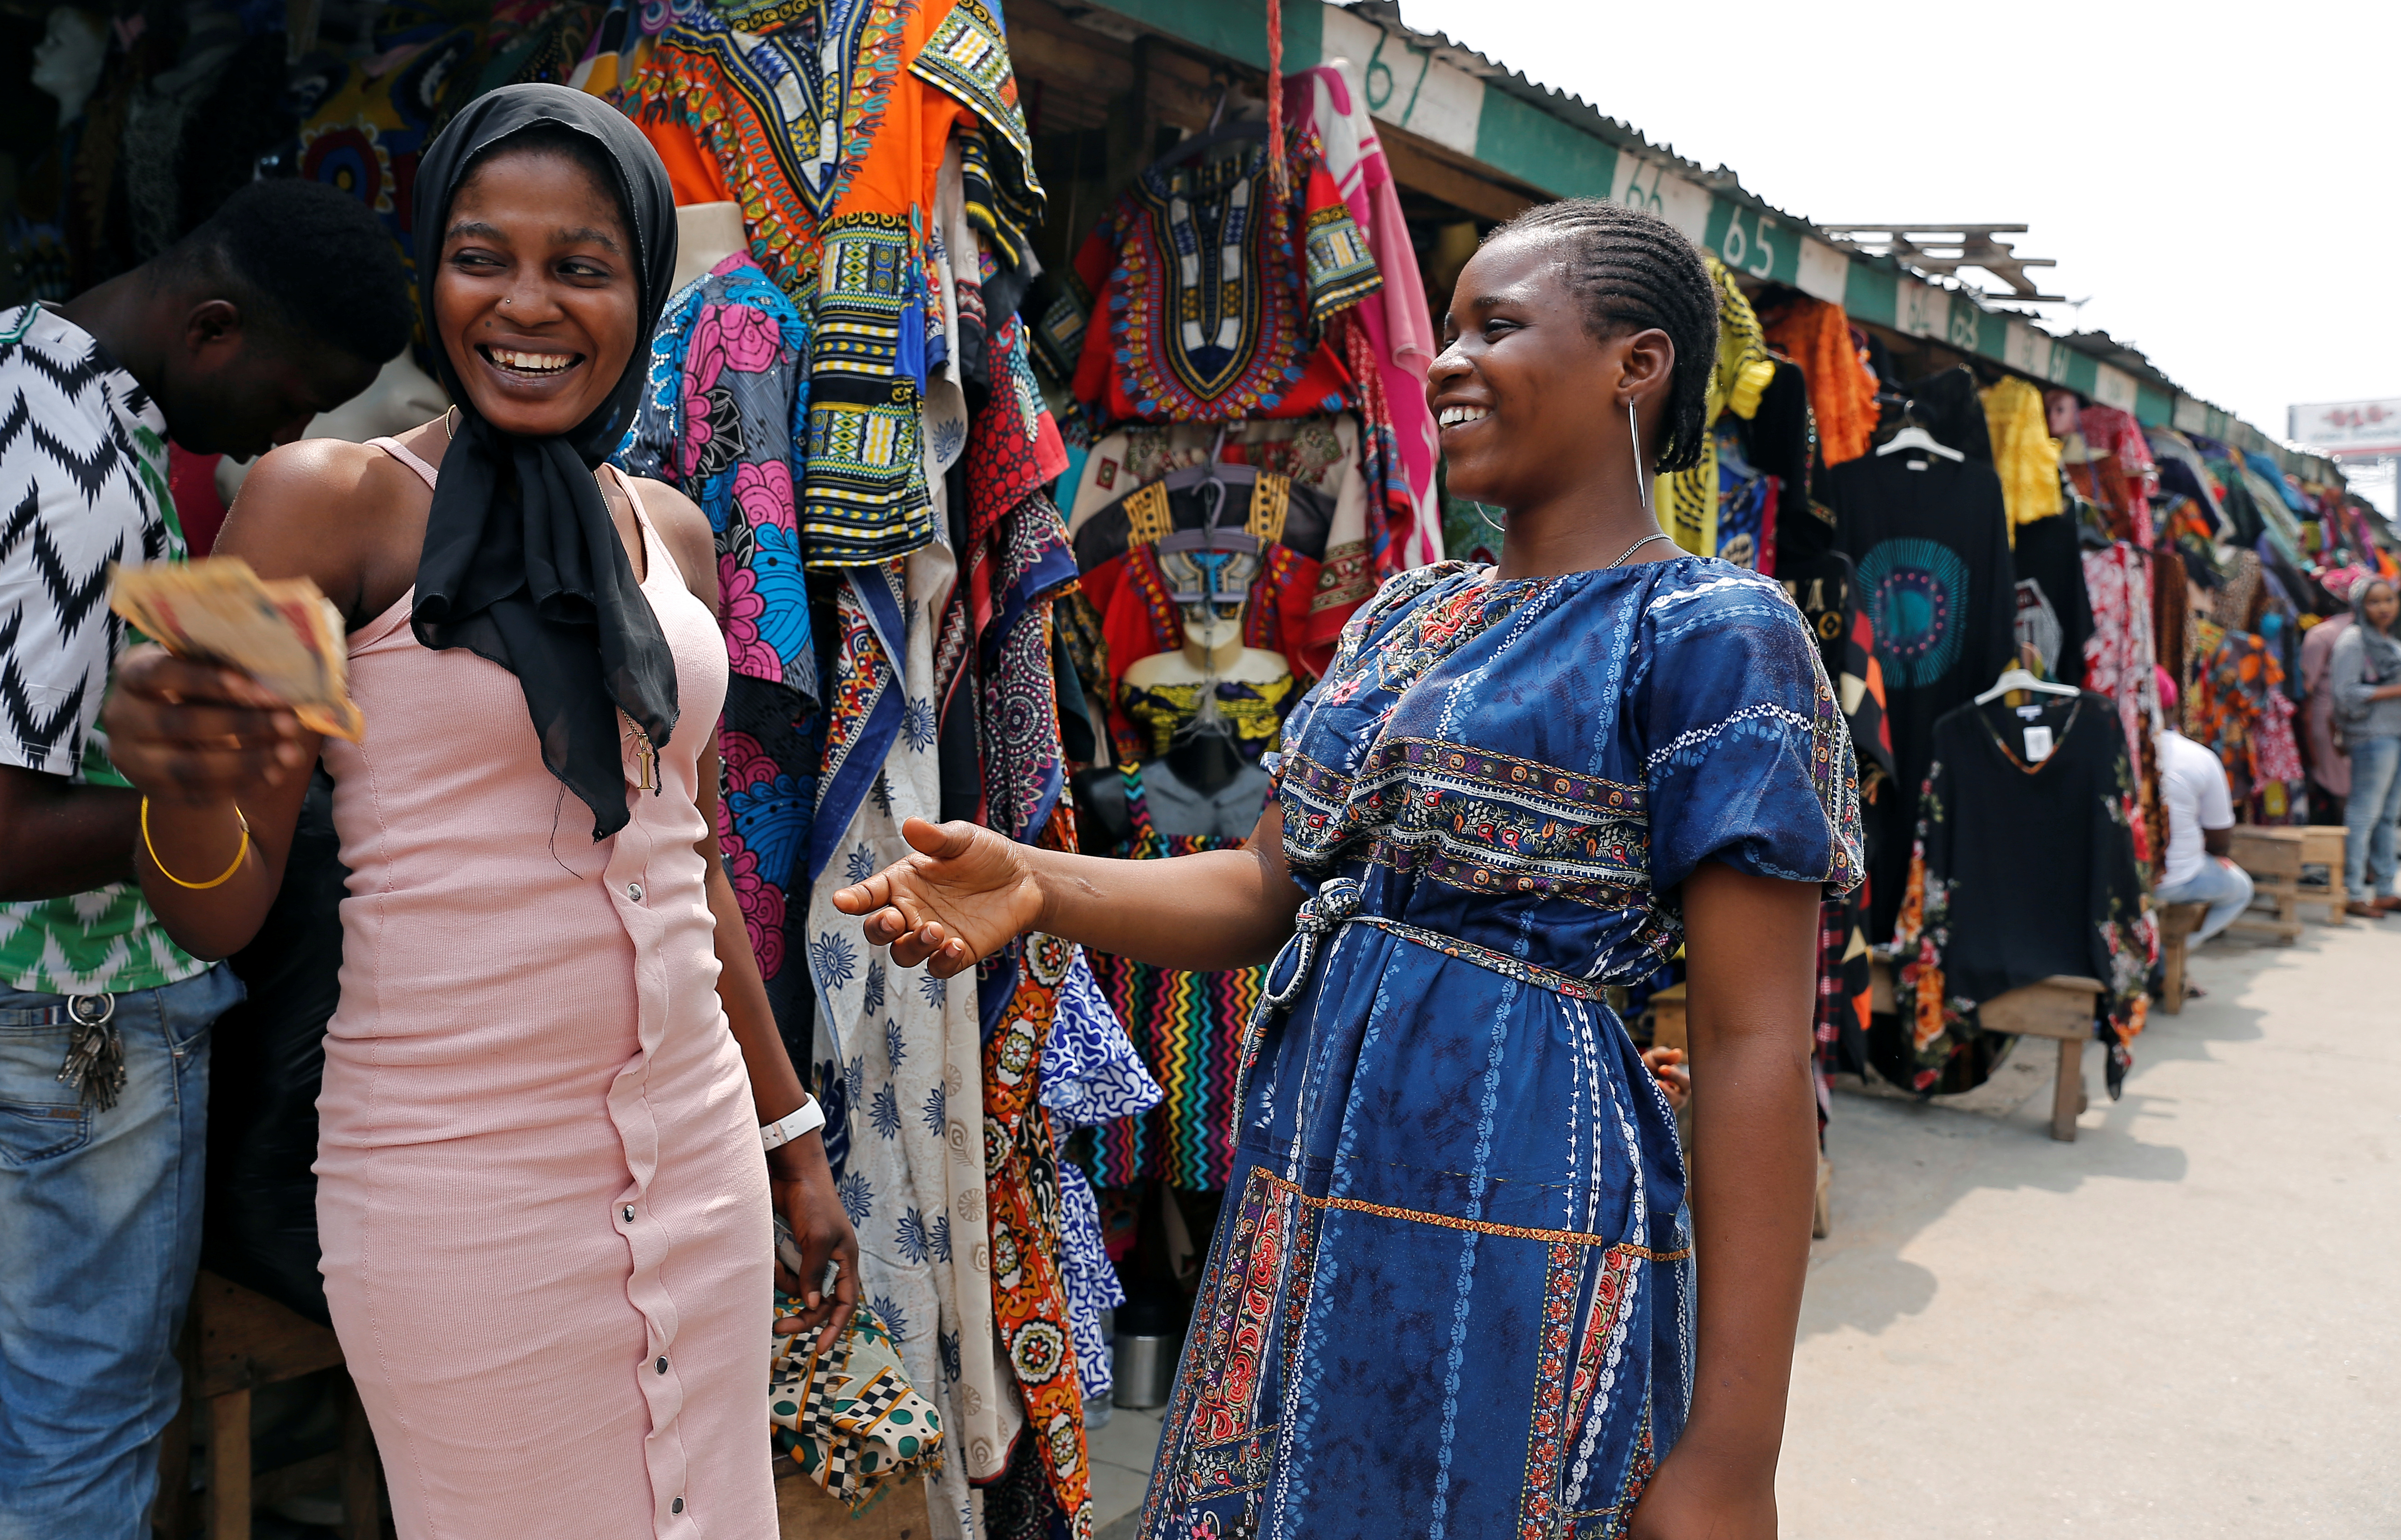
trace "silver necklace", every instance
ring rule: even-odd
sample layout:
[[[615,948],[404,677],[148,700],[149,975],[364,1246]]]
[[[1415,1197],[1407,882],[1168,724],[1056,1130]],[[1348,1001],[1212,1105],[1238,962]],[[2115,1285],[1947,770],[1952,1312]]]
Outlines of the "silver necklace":
[[[1663,532],[1655,532],[1638,540],[1631,545],[1614,561],[1610,565],[1612,568],[1621,565],[1636,551],[1652,542],[1670,538]]]

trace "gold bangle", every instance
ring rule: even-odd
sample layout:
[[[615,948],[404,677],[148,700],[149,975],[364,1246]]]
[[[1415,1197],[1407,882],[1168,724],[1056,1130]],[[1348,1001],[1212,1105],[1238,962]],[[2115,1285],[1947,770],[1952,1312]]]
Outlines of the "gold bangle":
[[[164,865],[153,843],[148,824],[149,798],[145,796],[141,800],[139,821],[145,850],[159,873],[179,887],[191,891],[204,891],[223,885],[240,870],[246,859],[250,847],[250,832],[245,816],[236,803],[235,810],[240,828],[240,840],[235,856],[226,870],[212,880],[198,882],[187,881],[177,877]]]

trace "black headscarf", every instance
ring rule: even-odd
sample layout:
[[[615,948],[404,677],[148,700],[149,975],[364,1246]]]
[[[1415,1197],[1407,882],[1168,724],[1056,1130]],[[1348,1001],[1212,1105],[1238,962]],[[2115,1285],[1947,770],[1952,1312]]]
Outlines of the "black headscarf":
[[[587,94],[551,85],[514,85],[478,98],[463,110],[425,151],[416,175],[413,216],[417,271],[426,334],[439,339],[432,300],[450,207],[460,182],[487,149],[536,124],[553,124],[589,137],[617,171],[615,192],[638,251],[639,323],[633,353],[608,398],[566,435],[532,439],[502,432],[477,413],[446,353],[437,348],[441,378],[461,415],[440,470],[418,568],[412,616],[415,637],[428,648],[464,647],[519,676],[546,767],[595,812],[595,839],[611,836],[630,820],[617,709],[663,746],[679,718],[674,659],[633,571],[595,479],[597,467],[618,447],[636,412],[655,326],[670,288],[678,250],[670,181],[654,149],[621,113]]]

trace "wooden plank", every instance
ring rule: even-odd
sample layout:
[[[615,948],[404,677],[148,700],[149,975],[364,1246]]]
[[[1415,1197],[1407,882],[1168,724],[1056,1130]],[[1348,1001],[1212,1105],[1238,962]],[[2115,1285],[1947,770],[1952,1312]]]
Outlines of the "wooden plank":
[[[2168,1015],[2180,1014],[2188,993],[2187,967],[2189,938],[2206,918],[2207,906],[2196,903],[2164,905],[2161,914],[2160,928],[2163,978],[2161,1009]]]
[[[194,1298],[199,1327],[196,1395],[204,1399],[342,1365],[344,1359],[335,1333],[258,1293],[204,1271],[199,1274]]]
[[[2081,1063],[2084,1039],[2059,1041],[2051,1135],[2053,1140],[2073,1143],[2077,1136],[2077,1119],[2083,1105]]]
[[[2092,1034],[2098,996],[2102,988],[2097,980],[2059,975],[2010,991],[1981,1005],[1978,1021],[1986,1029],[2014,1034],[2080,1040]]]
[[[853,1518],[842,1503],[830,1496],[786,1460],[777,1460],[776,1491],[780,1540],[926,1540],[931,1533],[924,1484],[914,1482],[888,1493],[865,1514]]]
[[[2303,833],[2298,829],[2237,825],[2231,832],[2230,854],[2238,865],[2256,879],[2298,880],[2304,862]]]
[[[252,1490],[251,1394],[248,1388],[238,1388],[214,1397],[208,1401],[210,1420],[210,1469],[207,1508],[209,1540],[251,1540]]]
[[[1508,183],[1493,178],[1487,170],[1471,170],[1457,164],[1455,157],[1407,130],[1379,122],[1376,129],[1395,180],[1405,187],[1442,199],[1467,212],[1496,221],[1509,220],[1543,199]]]

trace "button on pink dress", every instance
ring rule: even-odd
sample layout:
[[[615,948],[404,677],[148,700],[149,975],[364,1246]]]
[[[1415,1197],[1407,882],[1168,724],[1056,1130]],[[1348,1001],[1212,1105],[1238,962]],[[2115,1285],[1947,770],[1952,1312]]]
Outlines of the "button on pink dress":
[[[327,1032],[318,1165],[322,1264],[334,1321],[376,1435],[402,1540],[773,1540],[776,1529],[765,1416],[772,1298],[771,1195],[745,1068],[721,1010],[695,797],[698,752],[720,711],[729,668],[715,620],[691,593],[635,499],[648,562],[643,588],[676,658],[680,718],[660,756],[661,790],[631,794],[631,824],[596,845],[587,809],[544,769],[516,676],[465,649],[425,650],[409,629],[410,594],[350,639],[351,687],[366,718],[364,742],[324,745],[348,882],[340,1002]],[[388,440],[377,443],[432,482],[432,470]]]

